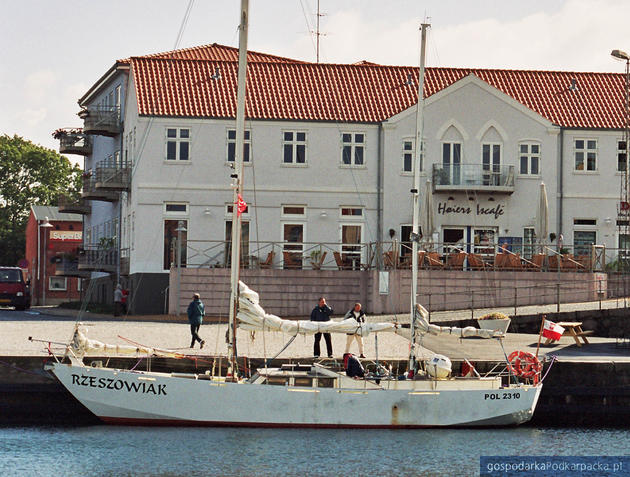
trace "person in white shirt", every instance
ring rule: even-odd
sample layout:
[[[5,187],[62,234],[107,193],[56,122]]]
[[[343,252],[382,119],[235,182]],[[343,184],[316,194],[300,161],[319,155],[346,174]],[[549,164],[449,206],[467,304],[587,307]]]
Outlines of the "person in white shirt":
[[[348,311],[344,317],[344,319],[353,318],[359,323],[365,323],[365,313],[362,309],[361,303],[357,302],[352,309]],[[363,339],[361,335],[357,334],[347,334],[347,339],[345,353],[349,353],[350,347],[352,343],[353,339],[357,341],[359,348],[360,358],[365,358],[364,353],[364,348]]]

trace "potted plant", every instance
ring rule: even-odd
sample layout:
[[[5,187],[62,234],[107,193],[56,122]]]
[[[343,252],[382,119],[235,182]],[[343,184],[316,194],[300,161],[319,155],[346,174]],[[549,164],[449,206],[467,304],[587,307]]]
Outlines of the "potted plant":
[[[507,331],[510,324],[511,320],[506,314],[495,312],[484,315],[477,319],[480,329],[487,329],[499,331],[505,334]]]

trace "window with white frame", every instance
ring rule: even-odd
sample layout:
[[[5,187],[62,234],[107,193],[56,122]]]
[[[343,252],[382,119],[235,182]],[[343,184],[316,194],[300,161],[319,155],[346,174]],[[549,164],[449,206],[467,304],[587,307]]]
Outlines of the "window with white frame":
[[[186,128],[166,128],[166,161],[188,161],[190,158],[190,129]]]
[[[67,278],[65,277],[52,276],[50,277],[49,278],[49,287],[48,287],[50,291],[66,291],[67,289]]]
[[[414,171],[413,167],[416,153],[415,148],[415,140],[411,138],[403,139],[402,148],[402,173],[411,173]],[[420,156],[419,169],[421,172],[423,169],[423,157],[424,141],[421,146],[422,148]]]
[[[355,133],[347,132],[342,134],[342,165],[347,166],[364,166],[365,137],[365,133]]]
[[[437,176],[440,185],[457,185],[461,184],[461,177],[462,173],[461,169],[462,159],[461,154],[462,144],[457,142],[442,142],[442,173]]]
[[[540,175],[540,145],[537,143],[524,142],[519,144],[519,174],[536,176]]]
[[[171,202],[169,203],[164,203],[164,213],[167,215],[188,215],[188,203],[180,202]]]
[[[574,143],[575,171],[597,171],[597,139],[575,139]]]
[[[283,164],[290,164],[301,165],[306,164],[307,157],[306,156],[306,144],[307,136],[306,132],[298,131],[283,131],[283,140],[282,144],[283,148]]]
[[[482,146],[482,170],[484,171],[483,178],[483,185],[493,185],[498,186],[501,182],[501,166],[502,144],[498,143],[484,143]]]
[[[227,131],[227,162],[235,162],[236,140],[236,130],[232,129]],[[250,153],[251,135],[250,130],[244,130],[244,140],[243,163],[250,163]]]
[[[628,163],[627,156],[627,148],[625,140],[617,140],[617,171],[624,172],[627,168]]]
[[[363,216],[363,208],[361,207],[341,207],[340,212],[342,218],[347,218],[345,219],[354,218],[362,218]]]
[[[306,207],[303,205],[282,205],[282,217],[305,217],[306,215],[305,210],[306,212]]]
[[[232,216],[233,212],[233,204],[229,203],[230,204],[226,204],[226,216]],[[241,215],[248,215],[249,213],[249,205],[246,205],[246,207],[244,211],[243,211]]]

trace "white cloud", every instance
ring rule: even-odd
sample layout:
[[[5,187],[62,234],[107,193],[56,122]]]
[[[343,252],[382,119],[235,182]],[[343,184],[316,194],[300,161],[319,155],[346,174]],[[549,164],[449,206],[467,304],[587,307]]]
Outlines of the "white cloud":
[[[57,74],[51,70],[47,69],[36,71],[30,74],[25,78],[24,87],[24,94],[27,101],[34,103],[38,103],[49,97],[57,79]]]
[[[36,109],[26,109],[18,113],[18,118],[29,126],[35,126],[41,123],[47,117],[48,113],[47,108],[44,107]]]

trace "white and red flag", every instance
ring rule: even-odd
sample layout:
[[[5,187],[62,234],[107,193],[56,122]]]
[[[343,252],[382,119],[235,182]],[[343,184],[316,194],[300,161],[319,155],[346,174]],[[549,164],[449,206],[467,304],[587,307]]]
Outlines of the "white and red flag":
[[[244,200],[241,194],[239,192],[237,202],[237,216],[239,216],[244,212],[245,212],[247,208],[247,204]]]
[[[564,333],[564,328],[559,325],[555,323],[545,319],[543,328],[542,333],[543,337],[558,341]]]

